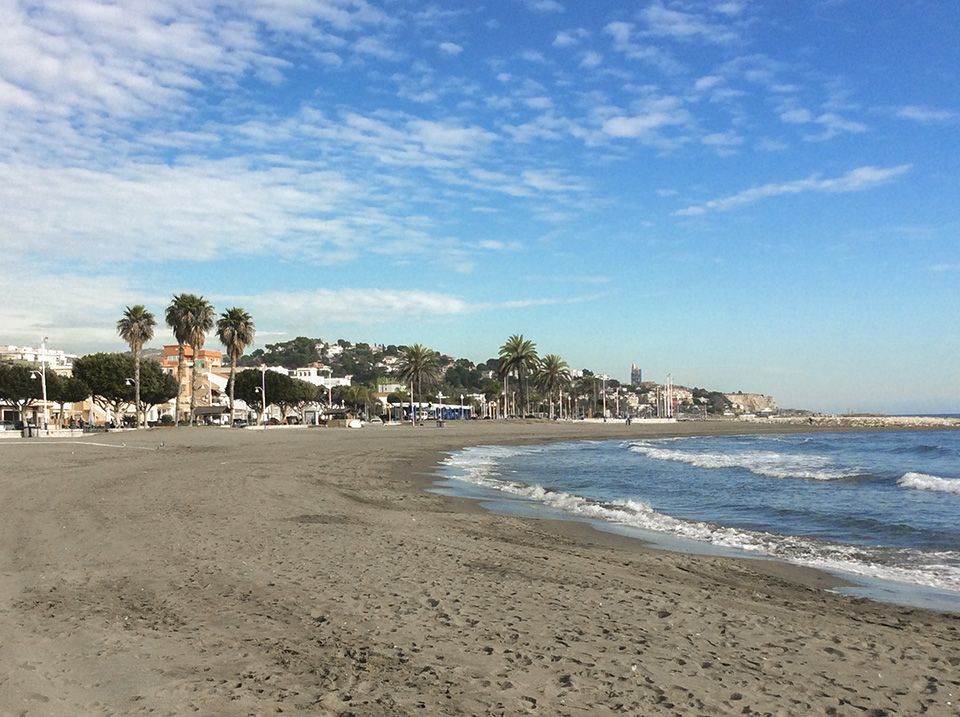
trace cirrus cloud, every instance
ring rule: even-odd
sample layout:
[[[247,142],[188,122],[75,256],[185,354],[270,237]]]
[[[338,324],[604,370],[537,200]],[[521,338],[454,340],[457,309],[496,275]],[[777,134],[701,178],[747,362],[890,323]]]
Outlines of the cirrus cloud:
[[[772,197],[810,192],[843,193],[862,191],[888,182],[912,170],[912,165],[904,164],[898,166],[886,168],[867,166],[856,168],[839,177],[824,179],[814,177],[779,183],[771,183],[747,189],[732,195],[707,201],[701,204],[689,206],[673,213],[677,216],[686,217],[702,215],[712,211],[725,211],[735,208],[752,204]]]

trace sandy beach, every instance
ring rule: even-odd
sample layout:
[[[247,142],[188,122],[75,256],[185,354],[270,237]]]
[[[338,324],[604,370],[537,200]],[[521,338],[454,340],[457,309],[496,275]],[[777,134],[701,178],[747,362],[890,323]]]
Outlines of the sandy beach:
[[[700,423],[645,426],[469,422],[445,427],[286,430],[172,429],[116,433],[72,441],[20,440],[0,442],[0,715],[459,715],[960,715],[960,615],[880,604],[827,591],[836,582],[825,574],[777,563],[673,554],[575,523],[492,515],[470,501],[428,493],[433,469],[443,452],[469,445],[686,433],[809,430],[804,427]]]

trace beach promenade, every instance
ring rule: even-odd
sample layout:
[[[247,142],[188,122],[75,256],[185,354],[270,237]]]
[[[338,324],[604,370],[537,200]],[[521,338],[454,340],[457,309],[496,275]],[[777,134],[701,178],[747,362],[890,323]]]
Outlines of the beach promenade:
[[[880,604],[827,592],[836,581],[822,573],[777,563],[671,554],[576,523],[492,515],[470,501],[428,493],[432,470],[444,452],[468,445],[719,432],[806,431],[817,427],[712,422],[644,425],[450,422],[446,428],[282,429],[159,429],[66,439],[0,441],[0,715],[446,715],[838,715],[960,715],[960,616]]]

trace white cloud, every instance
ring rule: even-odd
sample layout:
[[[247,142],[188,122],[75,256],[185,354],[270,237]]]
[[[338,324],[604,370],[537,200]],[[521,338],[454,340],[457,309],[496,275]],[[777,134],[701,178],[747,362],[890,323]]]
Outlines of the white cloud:
[[[556,171],[538,170],[525,170],[520,174],[524,183],[535,190],[557,192],[577,192],[586,190],[584,182],[578,178],[572,178]]]
[[[588,68],[594,68],[600,65],[604,59],[599,53],[592,51],[588,51],[583,54],[579,63],[581,67]]]
[[[191,93],[211,81],[231,81],[248,72],[274,78],[287,64],[268,49],[267,37],[279,32],[309,39],[317,46],[332,46],[343,40],[333,33],[353,32],[388,22],[384,13],[356,0],[309,0],[255,4],[224,3],[218,0],[157,0],[147,3],[108,3],[95,0],[51,0],[41,3],[5,2],[0,33],[0,76],[7,79],[0,86],[0,102],[28,107],[46,118],[91,117],[127,118],[165,111],[184,102]]]
[[[823,132],[816,135],[809,135],[804,138],[810,141],[826,141],[844,133],[855,134],[859,134],[867,131],[867,126],[857,121],[849,120],[832,112],[828,112],[820,115],[814,119],[814,123],[824,127]]]
[[[862,191],[888,182],[912,170],[912,165],[907,164],[888,168],[884,168],[868,166],[857,168],[839,177],[827,179],[811,178],[780,183],[773,183],[747,189],[730,196],[714,199],[698,205],[689,206],[673,213],[677,216],[697,216],[713,211],[723,211],[755,203],[765,199],[784,195],[811,192],[842,193]]]
[[[569,30],[561,31],[557,33],[553,42],[553,46],[560,48],[566,48],[576,46],[589,36],[589,32],[583,28],[575,28]]]
[[[156,313],[164,297],[153,287],[145,287],[132,277],[120,275],[83,275],[68,271],[50,271],[42,263],[16,264],[6,261],[0,264],[0,285],[4,286],[6,297],[0,304],[0,324],[3,342],[34,345],[41,335],[49,336],[52,347],[70,351],[84,351],[98,349],[124,350],[125,346],[116,334],[115,325],[125,306],[140,303],[155,307]]]
[[[556,0],[523,0],[524,5],[529,9],[535,12],[542,13],[561,13],[565,11],[565,7],[561,3]]]
[[[545,62],[546,58],[541,52],[532,49],[528,49],[520,52],[519,57],[528,62],[537,63],[541,63]]]
[[[640,13],[640,17],[645,21],[649,32],[657,36],[670,37],[675,39],[686,40],[698,38],[711,43],[728,43],[737,39],[737,34],[729,29],[713,23],[698,15],[692,13],[675,10],[666,7],[658,1],[651,4]]]
[[[718,3],[711,8],[713,11],[732,17],[737,16],[743,13],[746,6],[746,2],[739,0],[728,0],[728,1]]]
[[[459,55],[463,50],[463,46],[450,42],[443,42],[438,45],[438,49],[444,54],[452,56]]]
[[[701,140],[704,145],[721,148],[727,148],[737,146],[743,144],[743,137],[731,131],[725,132],[706,134]]]
[[[385,44],[380,38],[372,36],[366,36],[360,38],[354,43],[353,48],[358,54],[371,56],[381,60],[392,61],[398,61],[403,58],[403,54]]]
[[[720,77],[711,75],[707,75],[697,79],[694,84],[694,89],[699,92],[710,90],[722,83],[723,79]]]
[[[269,317],[269,326],[289,329],[299,332],[312,330],[310,326],[306,326],[304,317],[313,316],[322,317],[324,323],[355,323],[359,322],[386,323],[402,318],[458,315],[470,311],[470,305],[460,297],[448,294],[406,289],[395,290],[378,288],[342,288],[287,292],[271,292],[247,295],[214,295],[214,299],[221,303],[243,305],[252,315]]]
[[[494,309],[511,309],[569,305],[594,301],[603,298],[607,294],[603,293],[596,294],[568,297],[545,298],[512,300],[483,305],[483,308]]]
[[[784,122],[790,124],[803,124],[813,122],[813,116],[811,112],[802,108],[793,108],[781,112],[780,119]]]
[[[656,46],[639,44],[633,40],[634,24],[626,22],[616,21],[607,24],[604,28],[604,33],[612,37],[614,50],[623,54],[627,59],[643,61],[654,66],[667,73],[676,73],[682,71],[683,67],[667,53]]]
[[[538,109],[543,110],[553,108],[553,102],[549,97],[541,96],[538,96],[525,99],[525,104],[532,109]]]
[[[687,124],[690,120],[689,112],[683,107],[679,99],[672,97],[651,98],[640,103],[636,114],[612,116],[604,121],[601,128],[603,133],[612,137],[638,139],[652,143],[658,143],[662,138],[657,131],[672,126],[681,126]]]
[[[50,168],[0,164],[0,202],[7,231],[0,235],[0,251],[16,255],[51,252],[80,261],[108,262],[183,260],[204,262],[230,254],[299,254],[320,261],[354,255],[353,243],[362,236],[360,217],[366,216],[364,190],[336,172],[284,168],[254,169],[239,161],[197,161],[173,166],[132,162],[115,166],[111,171],[74,168]]]
[[[844,133],[855,134],[866,132],[868,128],[863,123],[845,118],[834,112],[826,112],[816,116],[807,109],[799,107],[789,107],[780,112],[780,120],[787,124],[800,125],[817,125],[824,129],[820,133],[803,137],[808,141],[825,141]]]
[[[477,243],[478,248],[490,251],[497,251],[516,250],[520,248],[519,242],[506,242],[498,240],[482,240]]]
[[[916,105],[910,105],[899,108],[896,112],[897,117],[925,124],[944,123],[954,121],[958,116],[956,112],[947,110],[939,109]]]

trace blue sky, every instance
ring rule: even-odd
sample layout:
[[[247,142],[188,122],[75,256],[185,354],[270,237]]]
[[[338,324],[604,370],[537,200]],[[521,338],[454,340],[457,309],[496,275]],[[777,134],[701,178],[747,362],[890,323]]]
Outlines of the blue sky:
[[[653,380],[774,394],[782,405],[829,410],[960,411],[958,312],[960,308],[960,151],[960,5],[952,2],[766,2],[499,0],[490,3],[339,0],[187,1],[0,0],[0,287],[0,342],[35,343],[40,333],[70,352],[122,348],[112,327],[125,305],[142,302],[159,314],[174,292],[200,292],[221,309],[238,304],[254,314],[262,344],[303,335],[398,343],[422,342],[446,353],[484,360],[512,333],[523,333],[547,352],[626,380],[632,360]]]

